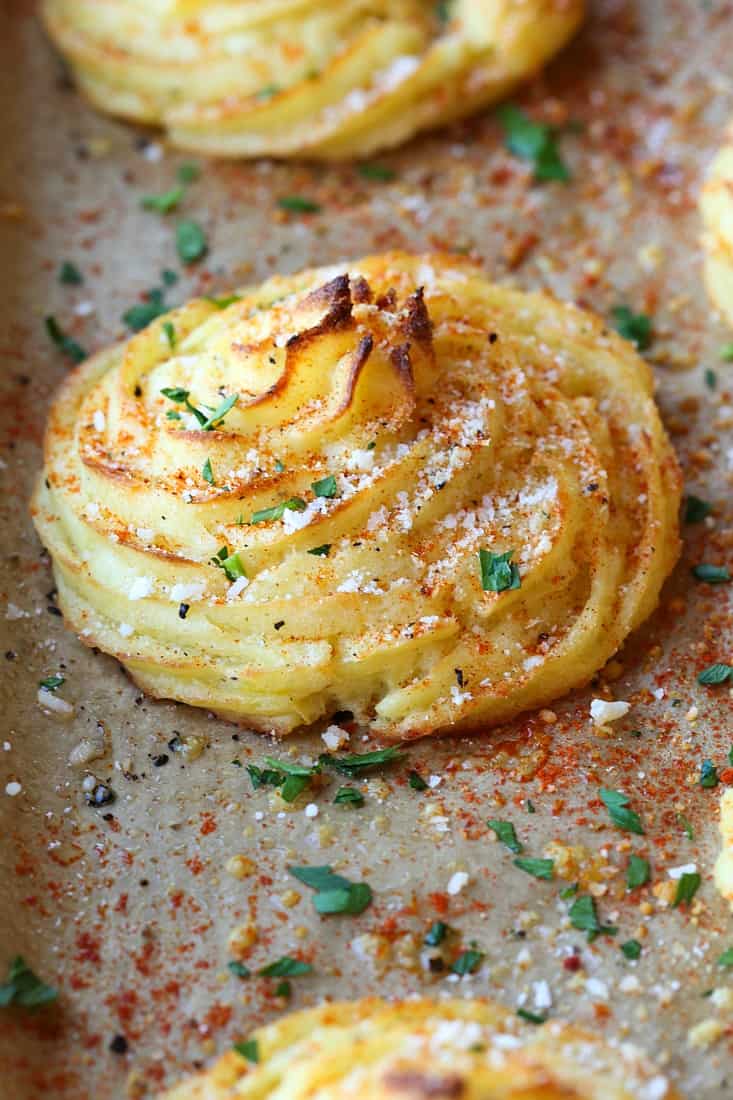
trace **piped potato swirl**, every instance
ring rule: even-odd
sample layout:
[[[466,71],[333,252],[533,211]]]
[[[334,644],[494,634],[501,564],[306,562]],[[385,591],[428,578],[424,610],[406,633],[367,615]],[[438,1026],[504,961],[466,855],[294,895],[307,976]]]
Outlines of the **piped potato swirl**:
[[[222,302],[200,299],[172,311],[126,342],[96,355],[69,374],[52,409],[33,511],[39,534],[52,556],[61,609],[82,640],[118,657],[138,684],[155,696],[178,699],[281,735],[347,709],[385,740],[411,739],[435,732],[481,730],[587,682],[653,609],[678,553],[679,471],[653,400],[651,371],[628,344],[587,313],[549,298],[491,285],[476,266],[456,257],[394,253],[269,281]]]
[[[650,1063],[633,1044],[604,1041],[591,1033],[558,1020],[536,1026],[524,1023],[500,1005],[480,999],[417,999],[391,1003],[374,997],[294,1012],[255,1032],[247,1045],[257,1065],[233,1049],[221,1057],[211,1068],[165,1093],[161,1100],[268,1100],[342,1100],[349,1096],[368,1100],[681,1100],[671,1082]]]
[[[82,89],[101,110],[164,127],[173,143],[185,149],[226,156],[299,155],[328,159],[356,157],[399,144],[423,129],[434,128],[497,100],[537,70],[567,42],[582,20],[584,0],[451,0],[440,6],[432,0],[341,0],[329,3],[301,0],[44,0],[42,11],[50,35],[70,62]]]

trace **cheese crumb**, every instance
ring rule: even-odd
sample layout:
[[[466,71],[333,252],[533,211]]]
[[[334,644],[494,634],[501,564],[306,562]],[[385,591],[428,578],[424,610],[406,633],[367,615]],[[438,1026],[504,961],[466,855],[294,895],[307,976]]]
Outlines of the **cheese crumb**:
[[[10,796],[13,797],[17,796],[21,791],[22,787],[20,783],[16,781],[12,781],[6,784],[5,793]]]
[[[332,750],[338,749],[348,742],[350,738],[349,733],[336,725],[330,725],[321,735],[322,739],[328,748]]]
[[[128,598],[132,601],[136,601],[150,596],[153,591],[154,585],[153,579],[148,576],[140,576],[135,578],[128,592]]]
[[[452,896],[458,895],[465,887],[469,882],[469,876],[466,872],[458,871],[453,874],[447,885],[447,893]]]
[[[631,704],[625,701],[615,701],[609,702],[605,700],[596,698],[591,701],[590,710],[590,714],[594,724],[598,727],[604,726],[625,716],[631,708]]]

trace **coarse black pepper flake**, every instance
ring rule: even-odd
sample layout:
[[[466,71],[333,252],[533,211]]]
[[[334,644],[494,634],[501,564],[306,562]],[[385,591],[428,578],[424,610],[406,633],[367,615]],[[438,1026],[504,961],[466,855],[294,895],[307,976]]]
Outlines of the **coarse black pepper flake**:
[[[169,757],[166,753],[163,753],[156,755],[152,758],[152,762],[155,767],[161,767],[165,765],[169,762]]]
[[[46,610],[50,614],[58,617],[62,617],[62,612],[57,606],[53,605],[48,605]]]
[[[454,671],[456,678],[457,684],[459,688],[463,688],[464,684],[464,677],[463,670],[459,668],[455,668]]]
[[[15,660],[17,657],[17,653],[12,650],[6,650],[5,653],[5,659],[9,661]]]
[[[281,620],[274,623],[274,628],[277,632],[278,631],[285,625],[285,620]]]
[[[183,620],[187,618],[186,617],[190,608],[190,605],[183,602],[179,604],[178,613],[179,618]]]
[[[121,1034],[116,1034],[111,1040],[109,1044],[109,1050],[116,1054],[123,1054],[127,1053],[129,1046],[128,1042],[125,1036]]]

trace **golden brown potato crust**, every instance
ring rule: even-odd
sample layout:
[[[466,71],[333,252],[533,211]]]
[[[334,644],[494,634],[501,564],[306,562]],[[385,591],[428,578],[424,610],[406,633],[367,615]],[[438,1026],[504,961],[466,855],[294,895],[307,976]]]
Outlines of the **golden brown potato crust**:
[[[584,0],[452,0],[441,9],[431,0],[220,0],[43,0],[44,19],[51,36],[72,65],[81,88],[102,111],[164,126],[175,145],[200,152],[230,156],[295,155],[332,159],[364,156],[467,114],[506,95],[515,85],[536,71],[568,41],[582,20]]]
[[[459,258],[395,253],[270,281],[226,303],[200,299],[156,320],[140,334],[82,364],[64,383],[51,413],[34,508],[36,527],[52,555],[61,608],[81,639],[118,657],[143,688],[282,734],[348,709],[381,737],[394,740],[487,727],[554,699],[588,680],[653,609],[678,552],[679,471],[653,400],[651,372],[634,350],[591,315],[542,295],[530,295],[489,284],[479,269]]]
[[[680,1100],[669,1082],[649,1064],[631,1044],[610,1044],[559,1021],[540,1026],[527,1025],[498,1005],[478,1000],[420,1000],[390,1003],[375,998],[320,1007],[289,1015],[254,1034],[260,1062],[255,1065],[234,1051],[223,1056],[210,1070],[167,1092],[162,1100],[262,1100],[275,1095],[281,1100],[343,1100],[355,1096],[363,1100]]]

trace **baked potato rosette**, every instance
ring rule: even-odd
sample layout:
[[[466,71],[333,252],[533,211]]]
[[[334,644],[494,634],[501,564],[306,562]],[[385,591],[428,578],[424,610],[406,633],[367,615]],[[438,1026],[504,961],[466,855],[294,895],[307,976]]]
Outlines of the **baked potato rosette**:
[[[344,1100],[347,1096],[365,1100],[579,1100],[679,1100],[677,1090],[629,1043],[611,1043],[562,1022],[548,1022],[539,1027],[524,1023],[501,1006],[482,1000],[415,1000],[391,1003],[374,998],[322,1006],[295,1013],[255,1032],[239,1054],[235,1049],[223,1056],[209,1071],[192,1078],[165,1094],[164,1100],[234,1100],[238,1098],[293,1100]]]
[[[158,319],[138,335],[82,364],[65,381],[51,412],[34,511],[36,526],[53,559],[61,609],[82,640],[116,656],[146,691],[201,706],[279,735],[346,709],[388,741],[486,727],[559,696],[590,678],[653,609],[678,552],[679,471],[653,400],[651,372],[634,350],[591,315],[548,297],[493,286],[474,265],[454,257],[390,254],[271,280],[228,301],[197,300]]]
[[[537,70],[565,44],[581,22],[584,0],[450,0],[443,6],[431,0],[342,0],[325,4],[307,0],[44,0],[43,13],[50,35],[71,64],[81,88],[100,110],[164,127],[173,143],[185,149],[228,156],[299,155],[328,159],[365,156],[496,101]]]
[[[707,289],[714,303],[732,325],[733,323],[733,126],[728,131],[727,140],[714,159],[708,171],[701,195],[700,204],[703,222],[704,270]]]

